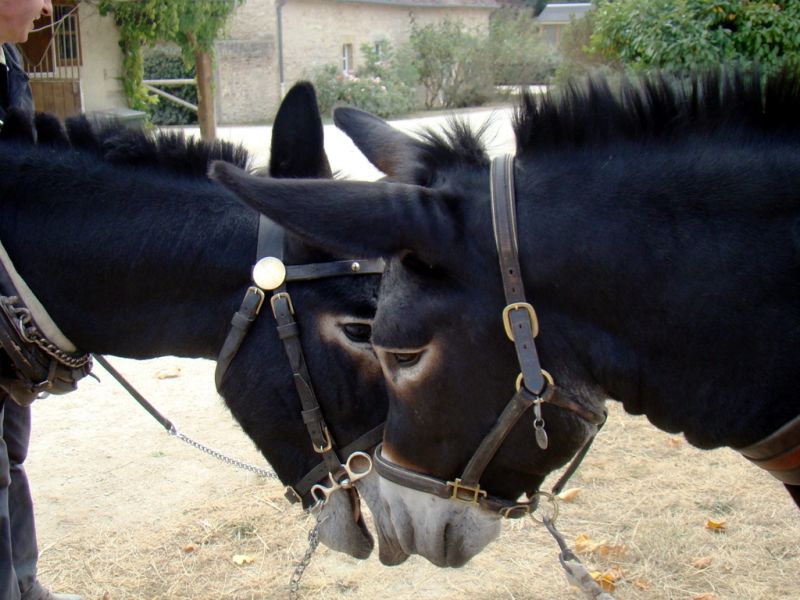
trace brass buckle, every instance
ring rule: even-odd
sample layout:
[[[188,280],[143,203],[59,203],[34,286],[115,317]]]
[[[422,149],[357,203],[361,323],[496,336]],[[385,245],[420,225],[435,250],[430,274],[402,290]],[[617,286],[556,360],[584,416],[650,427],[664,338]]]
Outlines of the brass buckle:
[[[289,306],[290,314],[295,315],[294,310],[290,295],[286,292],[282,292],[271,295],[270,302],[272,308],[273,316],[277,318],[275,305],[277,300],[284,298],[287,300]]]
[[[466,502],[476,505],[478,504],[481,497],[486,497],[488,493],[484,490],[481,490],[479,484],[474,487],[470,486],[462,485],[460,478],[457,478],[453,481],[448,481],[447,486],[453,489],[450,499]],[[468,493],[467,497],[461,496],[459,492],[464,491]]]
[[[332,449],[332,440],[329,432],[326,426],[323,426],[322,431],[325,441],[325,445],[319,447],[315,444],[311,443],[316,453],[321,454],[328,452]]]
[[[248,294],[253,293],[259,296],[259,301],[255,311],[255,315],[259,314],[265,300],[265,295],[264,291],[259,288],[255,286],[250,286],[247,292]]]
[[[541,369],[541,372],[550,387],[555,386],[554,380],[552,376],[547,370]],[[521,373],[517,376],[516,383],[516,391],[519,392],[522,387],[524,383],[523,373]]]
[[[532,305],[526,302],[511,303],[505,307],[502,314],[503,322],[506,334],[512,342],[515,340],[510,320],[509,313],[514,310],[525,310],[528,312],[531,323],[531,330],[534,338],[538,336],[539,330],[538,318]]]

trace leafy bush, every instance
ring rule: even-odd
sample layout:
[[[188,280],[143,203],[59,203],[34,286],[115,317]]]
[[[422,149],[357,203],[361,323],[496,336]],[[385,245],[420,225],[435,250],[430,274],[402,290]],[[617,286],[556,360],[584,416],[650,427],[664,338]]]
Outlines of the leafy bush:
[[[317,92],[318,101],[322,114],[328,114],[336,104],[341,103],[357,107],[383,117],[405,114],[414,109],[416,103],[415,72],[408,62],[396,60],[390,44],[387,40],[381,40],[375,45],[364,44],[360,49],[365,58],[365,66],[357,70],[355,74],[345,74],[335,65],[328,65],[316,71],[311,78]]]
[[[768,72],[777,70],[788,64],[796,68],[800,65],[800,2],[794,0],[630,0],[599,0],[588,51],[604,58],[608,62],[637,69],[660,68],[683,72],[716,65],[723,62],[758,63]]]
[[[425,89],[425,107],[432,108],[439,106],[449,108],[482,105],[494,94],[494,78],[491,52],[489,47],[488,36],[478,31],[469,32],[463,23],[449,20],[420,27],[412,17],[412,29],[409,42],[412,53],[412,60],[418,71],[419,82]]]
[[[495,84],[516,85],[524,85],[546,83],[552,78],[560,61],[558,51],[543,40],[531,9],[504,8],[495,12],[491,20],[489,39],[494,68],[494,80]]]
[[[154,49],[147,52],[144,59],[144,79],[174,79],[195,78],[195,68],[187,68],[180,54],[172,53],[159,49]],[[147,112],[152,123],[158,125],[180,125],[197,123],[197,114],[187,108],[178,105],[162,97],[157,97],[159,101],[147,107]],[[195,85],[168,87],[166,91],[197,106],[197,91]]]

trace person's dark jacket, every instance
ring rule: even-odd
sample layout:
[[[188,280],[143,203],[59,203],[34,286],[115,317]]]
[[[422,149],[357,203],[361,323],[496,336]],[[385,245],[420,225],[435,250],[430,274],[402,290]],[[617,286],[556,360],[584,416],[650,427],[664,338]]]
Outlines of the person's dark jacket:
[[[0,122],[4,118],[7,108],[18,107],[32,112],[34,108],[33,99],[28,76],[24,70],[20,53],[13,44],[3,44],[3,49],[5,54],[6,66],[0,65],[4,73],[0,73]]]

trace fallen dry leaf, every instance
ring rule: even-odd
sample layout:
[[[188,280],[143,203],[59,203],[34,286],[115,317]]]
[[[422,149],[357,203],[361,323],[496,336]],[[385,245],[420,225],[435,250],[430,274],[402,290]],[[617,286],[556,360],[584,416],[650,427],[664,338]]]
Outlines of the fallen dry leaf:
[[[684,442],[683,443],[683,438],[677,437],[670,437],[667,442],[669,447],[674,448],[678,448],[682,446]]]
[[[594,541],[591,537],[586,534],[579,534],[575,540],[575,551],[579,553],[586,553],[593,552],[597,548],[600,543]]]
[[[634,587],[639,590],[643,591],[647,591],[651,589],[651,582],[647,580],[643,579],[636,579],[633,583]]]
[[[710,518],[706,520],[705,528],[717,532],[723,532],[726,528],[726,524],[724,520],[715,520]]]
[[[697,569],[700,570],[708,568],[710,566],[714,559],[712,556],[705,556],[703,557],[699,557],[692,560],[692,566]]]
[[[191,553],[195,551],[196,550],[196,546],[192,544],[190,544],[185,546],[184,545],[183,551],[186,553]]]
[[[583,488],[577,487],[576,488],[572,488],[562,491],[558,496],[559,499],[565,502],[574,502],[580,494]]]
[[[236,565],[241,566],[253,563],[257,557],[250,555],[233,555],[232,560]]]
[[[611,560],[618,560],[622,559],[626,551],[626,546],[621,544],[614,545],[612,544],[601,544],[596,547],[595,552],[598,555],[603,558]]]
[[[606,559],[618,559],[622,557],[626,550],[626,546],[621,544],[619,545],[609,544],[604,541],[596,542],[589,536],[585,534],[579,534],[575,540],[575,551],[578,553],[594,553]]]
[[[155,377],[161,380],[165,379],[176,378],[180,376],[181,370],[179,367],[169,367],[160,369],[156,372]]]
[[[699,594],[692,597],[692,600],[718,600],[718,596],[716,594],[712,593],[701,593],[703,594]]]
[[[592,578],[596,581],[603,591],[611,593],[615,590],[618,581],[623,578],[623,573],[621,569],[617,568],[613,568],[604,572],[592,571],[590,574]]]

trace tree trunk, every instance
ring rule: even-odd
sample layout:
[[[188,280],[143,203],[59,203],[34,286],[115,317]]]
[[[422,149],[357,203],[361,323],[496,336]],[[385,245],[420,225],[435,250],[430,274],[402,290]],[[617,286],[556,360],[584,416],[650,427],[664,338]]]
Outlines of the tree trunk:
[[[197,49],[194,53],[196,70],[196,74],[198,98],[198,121],[202,140],[213,141],[216,135],[216,125],[212,84],[212,61],[210,53]]]

